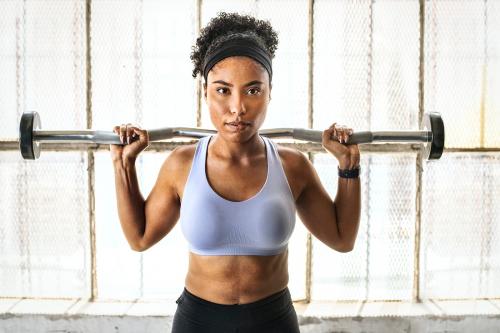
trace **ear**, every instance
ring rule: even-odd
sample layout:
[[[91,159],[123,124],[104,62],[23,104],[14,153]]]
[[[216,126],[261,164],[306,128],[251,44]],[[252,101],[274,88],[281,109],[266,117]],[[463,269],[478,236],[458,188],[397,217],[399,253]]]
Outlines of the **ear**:
[[[270,83],[269,86],[269,100],[273,99],[271,97],[272,87],[272,83]]]
[[[203,95],[205,102],[207,98],[207,85],[206,83],[202,83],[203,89]]]

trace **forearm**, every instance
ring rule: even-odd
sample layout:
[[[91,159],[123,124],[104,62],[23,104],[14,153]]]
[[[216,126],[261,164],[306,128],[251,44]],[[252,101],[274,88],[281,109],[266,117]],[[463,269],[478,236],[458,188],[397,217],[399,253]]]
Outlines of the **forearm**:
[[[122,229],[128,242],[132,248],[137,247],[144,233],[145,227],[145,201],[140,191],[135,167],[135,163],[124,163],[118,161],[113,163],[115,175],[115,181],[117,205],[119,218]]]
[[[338,177],[338,185],[337,194],[334,202],[337,220],[337,225],[340,237],[343,243],[347,244],[347,247],[352,248],[354,245],[359,227],[361,211],[361,193],[360,178],[344,178]],[[341,164],[339,168],[343,168]]]

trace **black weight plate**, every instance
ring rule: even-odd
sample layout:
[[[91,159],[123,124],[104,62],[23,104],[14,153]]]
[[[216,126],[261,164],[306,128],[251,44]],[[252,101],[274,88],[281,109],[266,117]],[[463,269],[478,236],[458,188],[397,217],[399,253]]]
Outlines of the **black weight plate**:
[[[424,144],[424,151],[423,155],[429,160],[439,159],[442,155],[444,148],[445,137],[445,133],[444,124],[441,117],[439,113],[433,112],[425,113],[421,128],[427,131],[431,131],[432,135],[432,141]]]
[[[29,159],[33,160],[38,158],[40,154],[40,143],[33,140],[33,131],[40,128],[41,126],[40,118],[37,112],[33,111],[23,113],[20,123],[19,137],[20,149],[22,155],[24,159]]]

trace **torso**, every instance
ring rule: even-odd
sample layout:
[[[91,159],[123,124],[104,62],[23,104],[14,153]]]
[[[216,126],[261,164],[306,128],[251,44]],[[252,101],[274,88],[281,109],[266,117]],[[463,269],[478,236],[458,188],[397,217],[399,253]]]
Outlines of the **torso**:
[[[203,256],[190,252],[188,272],[185,281],[185,287],[191,293],[208,301],[220,304],[244,304],[256,301],[283,290],[288,285],[288,250],[277,255],[269,256],[249,256],[245,255],[231,256]],[[224,198],[234,201],[243,201],[255,195],[263,187],[267,173],[267,165],[265,151],[246,163],[228,162],[214,156],[209,146],[206,166],[207,178],[212,189]],[[290,149],[278,146],[278,151],[293,195],[296,200],[301,189],[300,177],[294,176],[293,156],[298,154]],[[182,159],[182,175],[176,175],[176,185],[181,201],[196,147],[195,145],[182,147],[182,153],[186,158]]]

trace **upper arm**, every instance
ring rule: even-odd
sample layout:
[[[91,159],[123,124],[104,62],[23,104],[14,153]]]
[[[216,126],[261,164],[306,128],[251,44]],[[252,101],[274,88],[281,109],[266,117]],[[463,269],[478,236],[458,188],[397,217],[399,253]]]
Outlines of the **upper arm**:
[[[186,159],[189,159],[189,152],[185,150],[188,147],[178,147],[172,151],[161,166],[157,179],[152,189],[145,202],[145,229],[140,248],[144,250],[150,247],[159,241],[172,230],[179,218],[180,212],[180,199],[178,193],[178,186],[177,181],[183,178],[183,172],[185,171]]]
[[[337,224],[335,205],[330,196],[322,184],[320,179],[312,163],[308,158],[298,151],[288,158],[290,173],[294,180],[300,180],[298,195],[296,202],[297,212],[302,222],[311,233],[322,242],[331,248],[344,253],[345,249],[341,241],[340,235]]]

